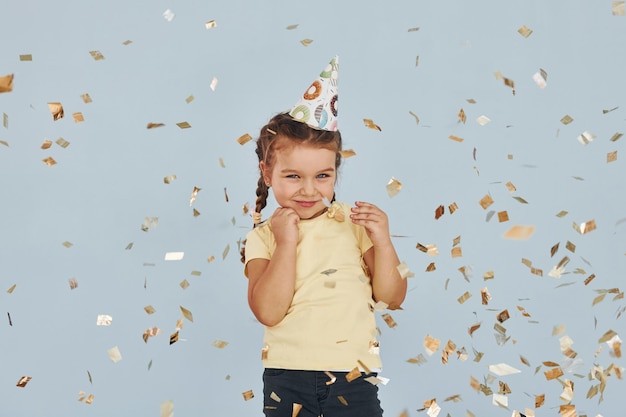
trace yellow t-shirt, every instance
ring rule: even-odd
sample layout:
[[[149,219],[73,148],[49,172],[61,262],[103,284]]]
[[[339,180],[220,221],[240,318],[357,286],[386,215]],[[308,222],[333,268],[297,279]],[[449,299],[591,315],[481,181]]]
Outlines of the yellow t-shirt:
[[[362,256],[372,245],[363,227],[355,225],[349,220],[350,208],[346,203],[339,203],[345,214],[345,222],[340,222],[323,214],[316,218],[299,222],[299,239],[297,250],[295,294],[287,313],[281,322],[272,327],[265,327],[264,341],[266,352],[263,362],[266,368],[276,368],[302,370],[350,370],[357,366],[359,360],[371,369],[381,369],[381,364],[376,337],[377,333],[371,285]],[[256,258],[271,259],[276,246],[269,220],[248,233],[245,249],[245,263]]]

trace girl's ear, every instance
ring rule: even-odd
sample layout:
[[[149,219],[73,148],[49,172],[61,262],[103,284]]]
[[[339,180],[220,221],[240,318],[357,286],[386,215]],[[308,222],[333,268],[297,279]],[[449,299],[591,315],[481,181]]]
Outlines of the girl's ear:
[[[269,172],[266,172],[266,165],[264,161],[261,161],[259,164],[260,172],[261,170],[261,175],[265,183],[268,183],[269,181]]]

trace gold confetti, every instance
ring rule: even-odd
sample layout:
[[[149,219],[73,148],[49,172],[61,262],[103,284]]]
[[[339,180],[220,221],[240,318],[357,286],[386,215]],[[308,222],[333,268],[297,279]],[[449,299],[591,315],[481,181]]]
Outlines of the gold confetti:
[[[90,54],[96,61],[105,59],[104,55],[99,51],[97,50],[93,50],[95,51],[89,51]]]
[[[314,40],[308,39],[304,39],[300,41],[301,44],[306,47],[310,45],[313,41]]]
[[[391,198],[397,195],[400,191],[402,187],[402,183],[395,178],[391,177],[386,186],[387,191],[389,196]]]
[[[84,117],[82,113],[83,112],[74,112],[72,115],[75,122],[75,123],[84,122]]]
[[[356,367],[349,372],[345,375],[347,382],[351,382],[361,377],[361,373],[359,369]]]
[[[481,327],[481,323],[477,323],[477,324],[472,325],[468,330],[469,335],[472,336],[473,336],[473,333]]]
[[[163,180],[165,184],[169,184],[177,178],[176,175],[170,174],[172,175],[169,175],[165,176]]]
[[[518,33],[524,37],[527,38],[531,35],[533,31],[525,25],[523,25],[518,29]]]
[[[513,198],[519,202],[523,204],[528,204],[528,202],[524,199],[523,198],[518,196],[514,196]]]
[[[210,256],[207,258],[207,262],[211,263],[212,262],[216,259],[215,258],[214,256]]]
[[[437,220],[445,213],[445,209],[443,205],[440,205],[435,211],[435,219]]]
[[[201,189],[201,188],[194,186],[194,189],[193,189],[191,194],[190,201],[189,205],[192,206],[196,199],[198,193]]]
[[[402,279],[404,279],[414,277],[414,275],[410,270],[408,266],[405,262],[403,262],[396,267]]]
[[[97,317],[97,321],[96,325],[101,326],[110,326],[112,322],[112,317],[109,315],[98,315]]]
[[[160,404],[160,417],[173,417],[173,408],[174,406],[173,401],[169,400],[171,401],[167,401]]]
[[[216,27],[217,25],[215,20],[211,20],[205,23],[205,29],[209,30],[210,29]]]
[[[254,395],[252,390],[248,390],[242,393],[242,394],[245,401],[252,400],[250,399],[254,398]]]
[[[28,61],[28,62],[32,61],[32,54],[20,54],[19,57],[20,61]]]
[[[453,135],[449,135],[448,138],[455,141],[459,142],[459,143],[464,141],[464,139],[460,137]]]
[[[190,285],[190,284],[187,279],[185,279],[179,283],[179,286],[183,289],[187,289]]]
[[[510,183],[512,182],[508,182],[505,184],[510,193],[512,193],[516,191],[517,190],[514,184]]]
[[[501,311],[496,317],[499,322],[502,323],[510,318],[510,316],[508,310],[504,309],[506,310]]]
[[[615,162],[617,159],[617,150],[612,152],[607,153],[607,163]]]
[[[46,150],[44,149],[49,149],[52,145],[52,141],[45,139],[40,148]]]
[[[8,129],[8,115],[5,113],[3,113],[3,126]]]
[[[56,121],[64,117],[64,110],[62,104],[59,102],[49,102],[48,105],[50,111],[53,117],[53,120]]]
[[[237,142],[241,145],[243,145],[248,142],[252,140],[253,140],[252,136],[247,133],[245,133],[237,139]]]
[[[55,141],[55,143],[63,148],[67,148],[70,144],[68,141],[61,137]]]
[[[76,278],[71,278],[67,281],[69,281],[69,286],[72,291],[78,287],[78,283]]]
[[[7,141],[1,140],[0,139],[0,144],[5,145],[3,146],[9,147],[9,145]]]
[[[626,10],[625,1],[613,1],[612,6],[612,15],[617,16],[625,16],[626,14]]]
[[[32,378],[31,376],[22,376],[18,381],[16,385],[18,387],[25,387],[27,384]]]
[[[539,88],[544,89],[547,85],[547,72],[543,69],[541,69],[533,75],[533,79],[538,86]]]
[[[494,279],[494,272],[492,271],[488,271],[483,274],[483,280]]]
[[[180,129],[184,129],[191,128],[191,125],[187,122],[186,121],[177,123],[176,124]]]
[[[375,130],[382,131],[382,129],[378,125],[374,123],[372,119],[363,119],[364,124],[367,128]]]
[[[586,145],[592,142],[596,137],[594,134],[588,131],[585,131],[577,137],[578,140],[581,144]]]
[[[222,349],[226,347],[228,344],[228,342],[220,340],[216,340],[212,342],[212,346],[218,348],[218,349]]]
[[[589,220],[591,221],[584,222],[579,225],[574,222],[573,224],[573,228],[581,234],[585,234],[590,232],[596,229],[597,227],[595,221],[596,220]]]
[[[414,117],[415,120],[417,125],[419,125],[420,120],[418,116],[414,113],[411,111],[409,111],[409,114]]]
[[[224,260],[227,256],[229,252],[230,248],[230,246],[228,243],[222,253],[222,259]]]
[[[491,121],[487,116],[483,115],[480,115],[476,120],[479,125],[484,126],[490,122]]]
[[[149,315],[154,314],[156,311],[154,307],[150,305],[144,307],[145,312]]]
[[[292,406],[292,417],[297,417],[303,406],[302,405],[302,404],[297,403],[293,403]]]
[[[14,75],[12,74],[8,74],[10,75],[0,76],[0,93],[12,92],[13,88],[13,83]]]
[[[89,94],[87,93],[85,93],[81,95],[81,98],[85,104],[87,104],[92,102],[92,100]]]
[[[16,287],[16,284],[13,284],[7,291],[7,293],[12,294]]]
[[[349,405],[347,401],[344,397],[340,395],[341,396],[337,396],[338,400],[345,406],[348,406]]]
[[[340,151],[342,158],[347,159],[347,158],[352,157],[356,155],[356,153],[355,151],[351,149],[346,149],[348,150],[344,150]]]
[[[481,294],[481,301],[483,305],[488,305],[488,304],[492,297],[490,293],[489,292],[487,287],[483,288],[480,292]]]
[[[458,116],[458,123],[462,123],[465,124],[466,122],[466,115],[463,108],[461,108],[458,113],[457,118]]]
[[[122,44],[126,46],[132,43],[132,40],[127,40],[122,43]]]
[[[424,339],[423,345],[427,353],[427,354],[431,355],[439,349],[441,341],[440,340],[430,336],[431,335],[426,335]]]
[[[466,291],[463,295],[458,298],[457,300],[459,304],[463,304],[466,301],[471,297],[471,295],[470,293]]]
[[[286,27],[287,30],[292,30],[296,29],[299,25],[300,24],[291,24]]]
[[[427,272],[431,272],[436,270],[436,267],[435,262],[432,262],[427,266],[426,271]]]
[[[614,142],[620,139],[623,135],[624,134],[617,132],[619,133],[615,133],[611,138],[610,141]]]
[[[452,258],[455,258],[462,257],[462,248],[460,247],[453,247],[451,250],[451,254]]]
[[[166,125],[163,123],[155,123],[151,122],[147,124],[146,128],[148,129],[152,129],[164,126]]]
[[[560,218],[565,217],[568,213],[568,211],[565,211],[564,210],[560,211],[560,212],[555,215]]]
[[[122,358],[122,357],[118,347],[116,346],[107,351],[108,355],[112,362],[116,363],[123,359]]]
[[[193,317],[192,312],[181,306],[179,306],[182,313],[185,318],[191,322],[193,322]]]
[[[550,370],[544,371],[544,374],[546,378],[546,380],[552,380],[558,378],[563,375],[563,372],[561,368],[557,366],[557,367],[554,368]]]
[[[458,206],[456,202],[451,203],[448,207],[450,214],[453,214],[457,209],[458,211]]]
[[[67,241],[66,241],[61,244],[67,248],[70,248],[74,245],[71,242]]]
[[[228,193],[227,194],[227,189],[228,188],[224,187],[224,192],[225,200],[228,204],[229,200]]]
[[[142,335],[142,339],[143,339],[145,343],[147,343],[149,338],[152,337],[157,336],[161,331],[160,329],[156,327],[152,327],[144,331]]]
[[[484,210],[485,210],[490,206],[492,205],[494,201],[491,196],[487,194],[479,201],[479,203]]]
[[[170,336],[170,346],[178,341],[179,332],[177,331],[171,335]]]
[[[381,315],[381,316],[387,325],[391,328],[393,328],[397,326],[397,324],[390,314],[386,313],[385,313]]]
[[[534,232],[535,228],[534,226],[516,225],[513,226],[504,233],[503,237],[508,239],[523,240],[530,238]]]
[[[497,213],[498,219],[500,223],[505,222],[506,222],[510,219],[509,218],[507,211],[502,211]]]

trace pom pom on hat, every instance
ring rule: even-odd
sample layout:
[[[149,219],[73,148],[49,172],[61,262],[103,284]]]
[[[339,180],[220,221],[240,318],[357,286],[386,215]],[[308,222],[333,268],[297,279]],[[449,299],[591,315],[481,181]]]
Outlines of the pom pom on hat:
[[[324,69],[319,76],[304,93],[294,107],[290,110],[289,114],[296,120],[303,122],[316,129],[331,131],[337,131],[338,90],[337,86],[338,78],[338,56],[335,56]]]

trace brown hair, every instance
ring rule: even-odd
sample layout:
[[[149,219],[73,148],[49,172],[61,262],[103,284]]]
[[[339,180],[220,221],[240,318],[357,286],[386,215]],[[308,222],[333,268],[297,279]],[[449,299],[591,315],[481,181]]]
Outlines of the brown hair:
[[[256,153],[259,163],[263,162],[267,168],[271,169],[274,159],[275,150],[292,145],[309,145],[332,150],[336,152],[335,169],[338,170],[341,163],[342,138],[340,131],[329,131],[316,129],[302,122],[294,120],[288,113],[279,113],[270,119],[266,125],[262,127],[256,142]],[[269,191],[259,167],[259,177],[256,190],[255,215],[259,217],[262,209],[266,207]],[[241,261],[245,263],[245,248],[241,249]]]

